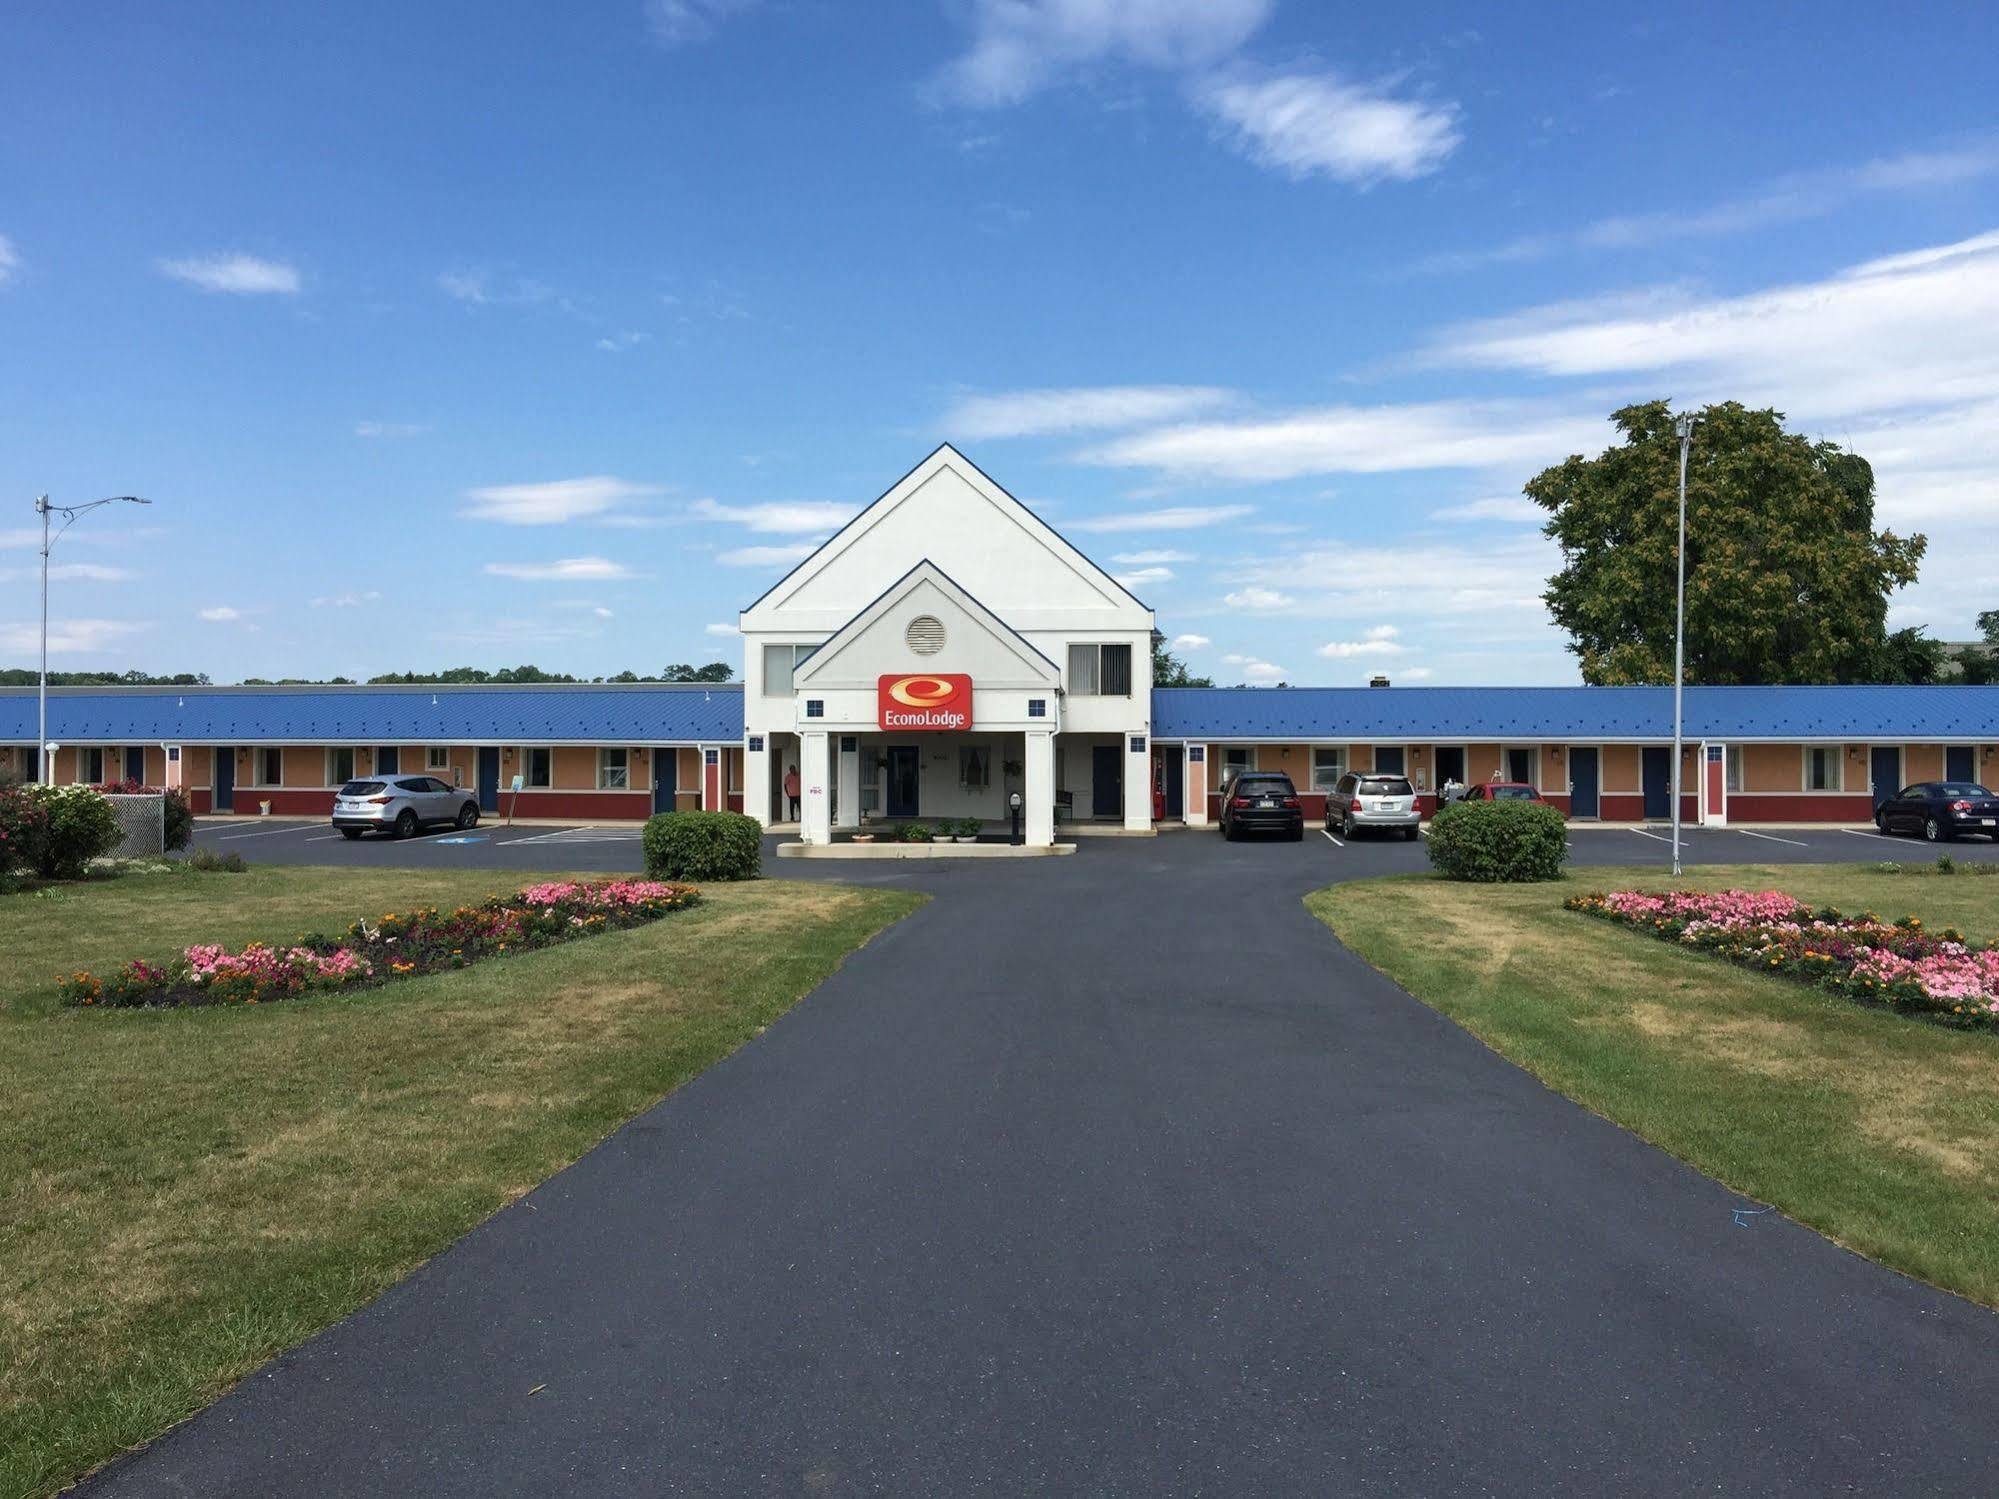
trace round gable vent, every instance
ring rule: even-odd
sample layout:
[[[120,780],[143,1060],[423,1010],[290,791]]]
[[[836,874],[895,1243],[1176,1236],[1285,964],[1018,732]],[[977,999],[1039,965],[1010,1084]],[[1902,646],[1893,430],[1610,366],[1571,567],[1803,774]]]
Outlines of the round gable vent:
[[[941,621],[927,614],[914,617],[906,627],[905,640],[912,652],[921,656],[932,656],[940,652],[945,643],[945,629]]]

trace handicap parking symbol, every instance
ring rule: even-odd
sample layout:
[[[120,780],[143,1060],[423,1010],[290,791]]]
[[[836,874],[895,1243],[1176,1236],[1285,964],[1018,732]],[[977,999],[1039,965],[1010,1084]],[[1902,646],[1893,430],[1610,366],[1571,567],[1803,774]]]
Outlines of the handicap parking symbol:
[[[486,835],[482,834],[454,836],[445,837],[435,840],[438,844],[473,844],[486,841]]]

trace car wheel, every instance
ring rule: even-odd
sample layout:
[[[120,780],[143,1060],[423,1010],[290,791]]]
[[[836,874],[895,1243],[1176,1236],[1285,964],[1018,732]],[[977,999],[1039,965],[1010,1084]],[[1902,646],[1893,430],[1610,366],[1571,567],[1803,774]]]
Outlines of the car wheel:
[[[1343,817],[1342,830],[1344,837],[1348,840],[1354,839],[1356,830],[1352,816],[1350,812]]]
[[[1930,842],[1950,841],[1951,831],[1945,827],[1934,817],[1929,817],[1924,821],[1923,829],[1925,838]]]
[[[1419,827],[1410,827],[1404,830],[1404,841],[1415,841],[1419,835]]]
[[[344,838],[350,841],[357,841],[362,835],[362,829],[356,828],[344,828],[340,830]]]
[[[398,838],[407,839],[416,835],[419,830],[419,822],[413,811],[406,808],[397,818],[394,825],[395,834]]]
[[[468,802],[461,809],[456,820],[456,826],[461,830],[473,828],[477,823],[479,815],[479,810],[476,803]]]
[[[1299,826],[1289,832],[1288,837],[1288,841],[1299,842],[1303,840],[1304,836],[1304,828],[1301,821]]]
[[[1884,813],[1877,811],[1873,819],[1878,830],[1885,836],[1891,831]]]

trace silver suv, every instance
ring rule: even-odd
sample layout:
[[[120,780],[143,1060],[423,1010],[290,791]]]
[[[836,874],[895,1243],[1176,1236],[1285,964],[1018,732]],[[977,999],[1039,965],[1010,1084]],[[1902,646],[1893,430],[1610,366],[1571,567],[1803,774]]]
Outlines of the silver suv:
[[[430,776],[395,776],[346,782],[336,794],[330,822],[350,840],[357,839],[367,830],[392,831],[397,837],[408,838],[424,827],[445,824],[464,829],[474,826],[480,816],[476,795]]]
[[[1350,772],[1342,776],[1326,800],[1325,825],[1328,833],[1338,828],[1346,838],[1352,838],[1358,830],[1399,830],[1405,840],[1414,840],[1419,834],[1420,814],[1414,788],[1404,775],[1389,773],[1366,774]]]

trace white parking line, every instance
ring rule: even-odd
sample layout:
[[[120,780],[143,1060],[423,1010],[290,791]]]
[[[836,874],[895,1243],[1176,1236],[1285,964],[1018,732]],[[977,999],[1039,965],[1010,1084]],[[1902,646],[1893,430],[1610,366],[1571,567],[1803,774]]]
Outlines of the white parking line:
[[[1854,836],[1862,836],[1887,841],[1896,841],[1890,839],[1884,834],[1880,832],[1849,828],[1842,831]]]
[[[1733,830],[1745,836],[1801,847],[1811,847],[1803,841],[1779,837],[1738,828]]]
[[[1322,829],[1323,836],[1340,848],[1344,848],[1345,844],[1341,840],[1337,838],[1328,829]]]
[[[1641,829],[1633,828],[1628,830],[1639,836],[1646,837],[1664,843],[1670,843],[1672,839]]]
[[[293,825],[285,827],[264,829],[249,832],[226,835],[215,841],[230,841],[238,839],[302,832],[307,830],[309,825]]]

